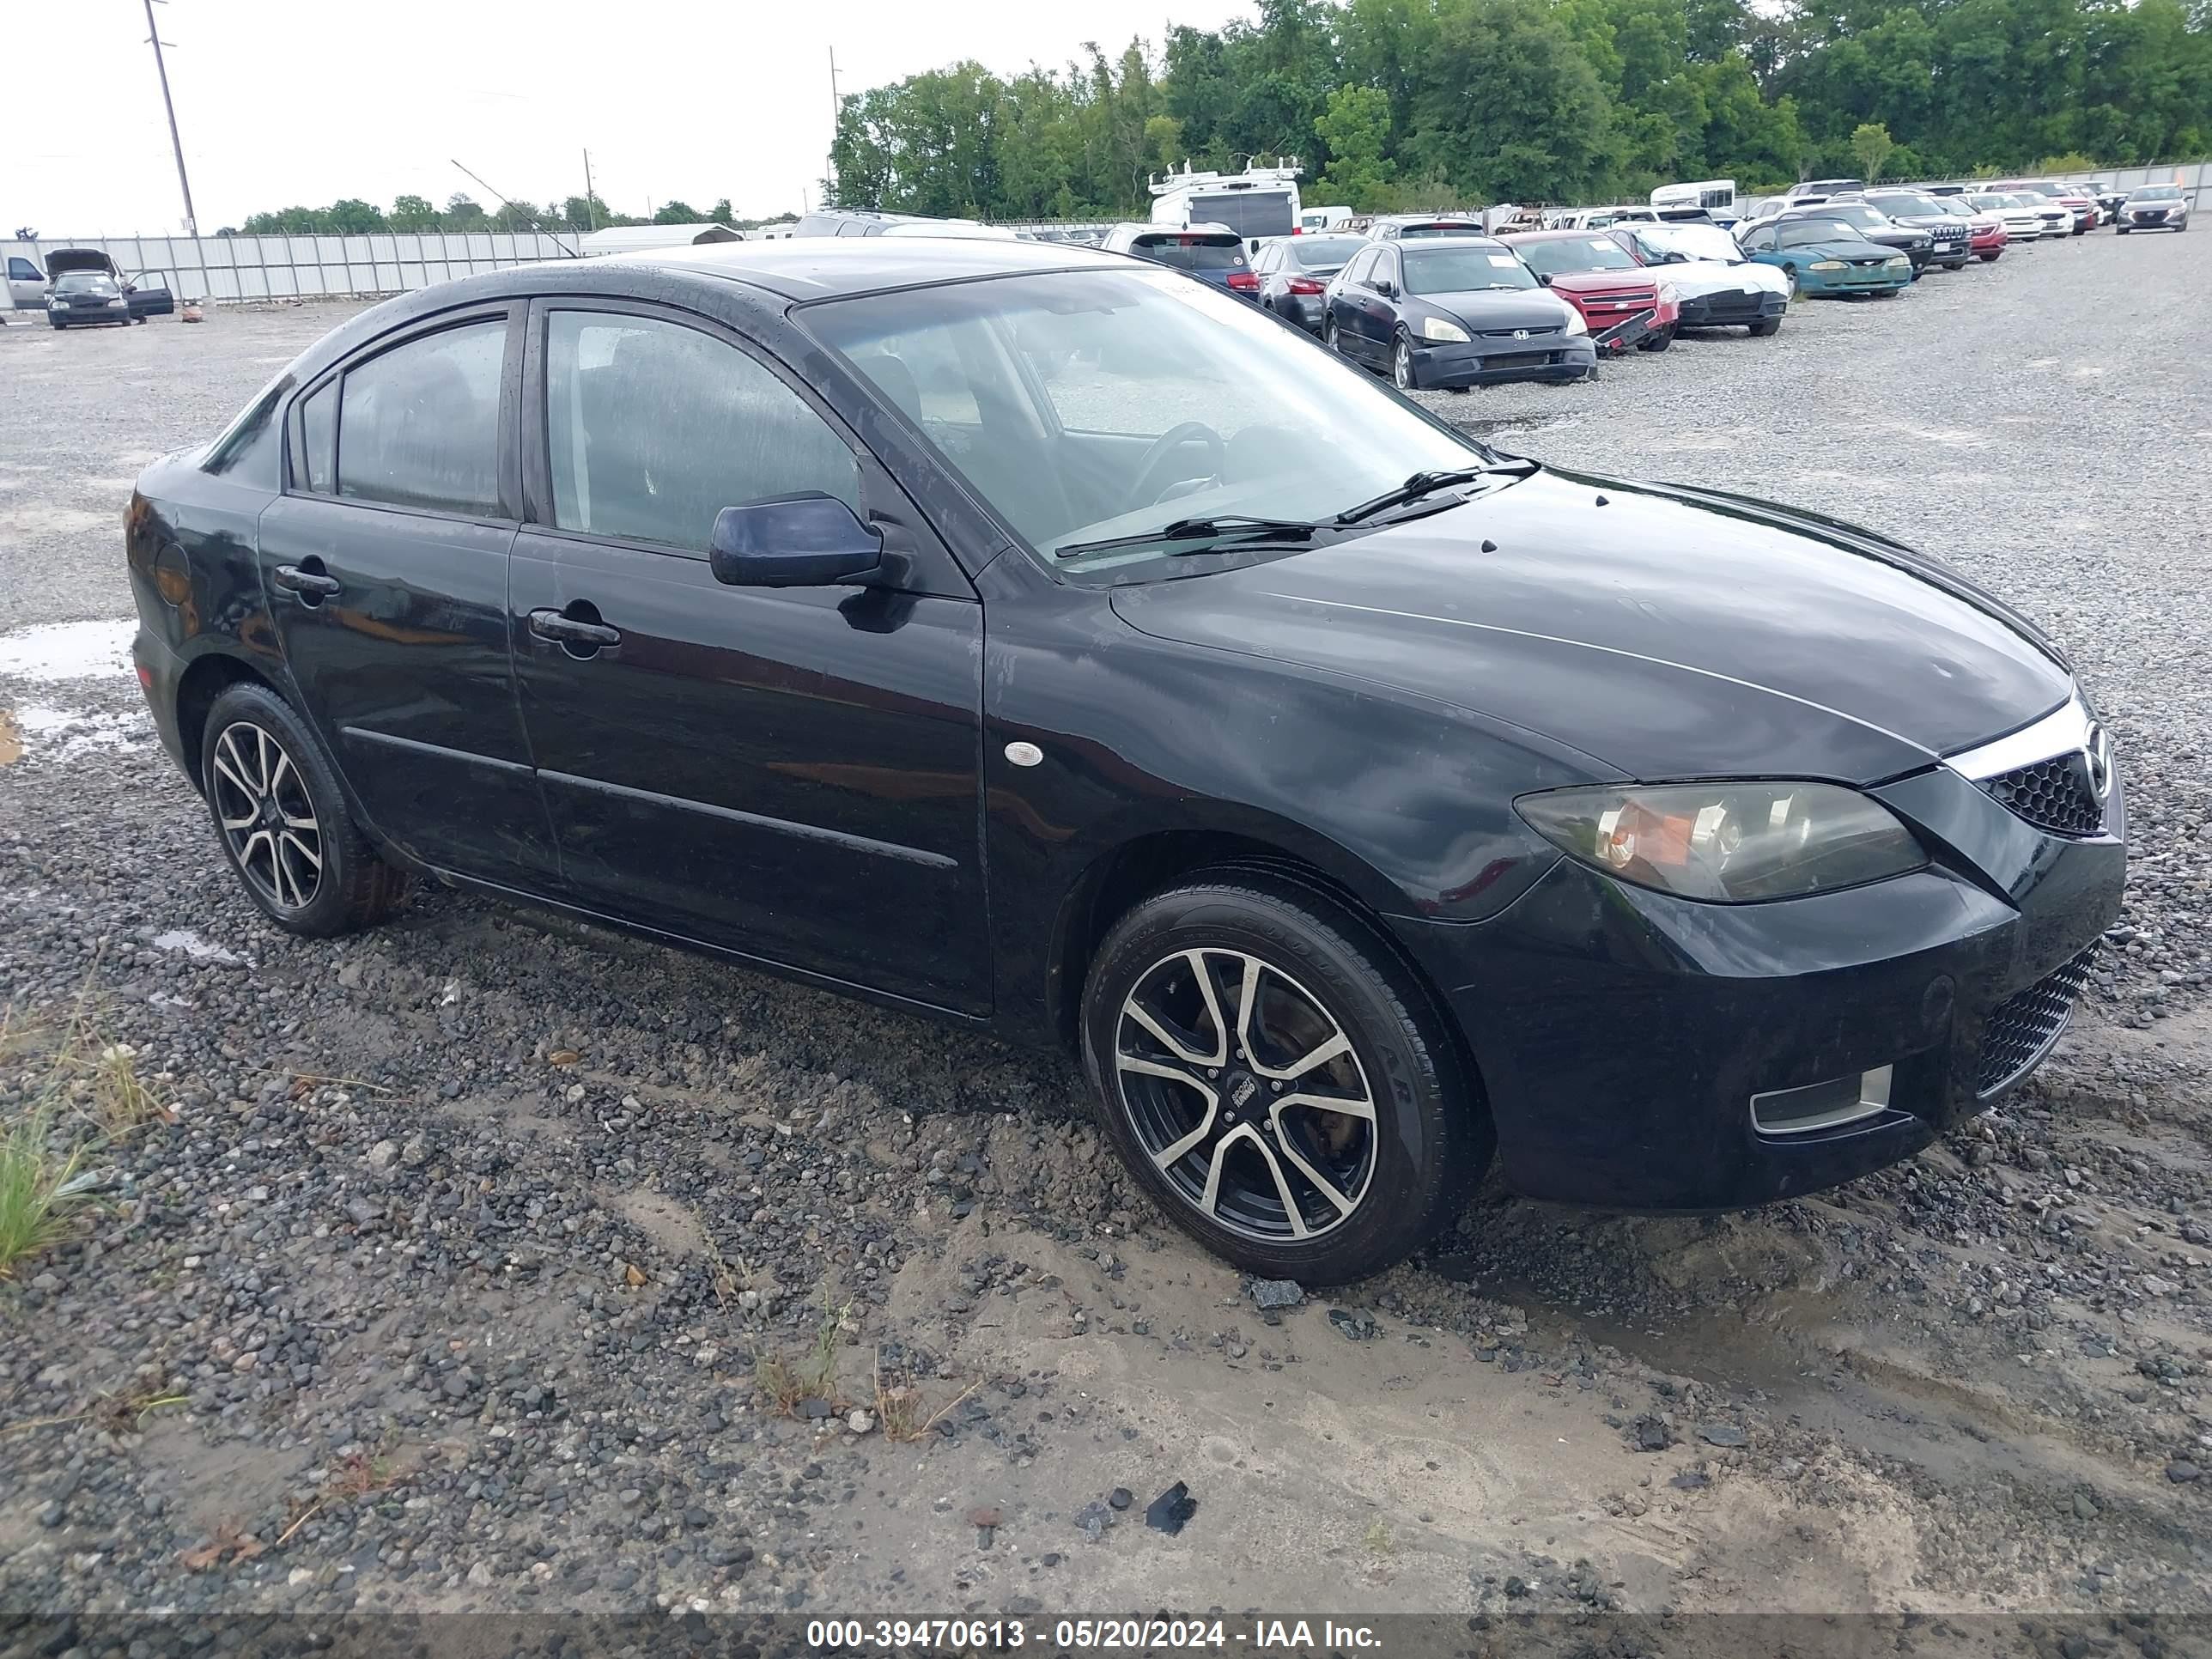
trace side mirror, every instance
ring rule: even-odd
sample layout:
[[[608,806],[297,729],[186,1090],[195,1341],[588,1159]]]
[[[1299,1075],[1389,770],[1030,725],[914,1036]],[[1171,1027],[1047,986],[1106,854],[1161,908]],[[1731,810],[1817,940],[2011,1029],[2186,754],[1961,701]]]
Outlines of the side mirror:
[[[861,581],[879,573],[884,561],[881,532],[863,524],[842,500],[811,490],[722,508],[717,516],[709,543],[709,568],[718,581],[740,586],[821,586]]]
[[[1540,286],[1547,288],[1552,286],[1552,277],[1550,274],[1538,271],[1535,275],[1536,283]]]
[[[1371,285],[1374,292],[1379,296],[1387,299],[1394,299],[1398,296],[1395,285],[1388,279],[1379,278],[1375,280]]]

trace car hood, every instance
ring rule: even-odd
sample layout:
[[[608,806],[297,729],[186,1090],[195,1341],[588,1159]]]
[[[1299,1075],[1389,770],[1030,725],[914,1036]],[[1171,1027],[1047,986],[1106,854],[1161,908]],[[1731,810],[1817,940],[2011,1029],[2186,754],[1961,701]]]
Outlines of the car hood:
[[[1681,297],[1692,298],[1720,292],[1761,289],[1786,295],[1790,287],[1788,278],[1774,268],[1753,262],[1729,264],[1716,260],[1697,260],[1645,266],[1650,275],[1672,287]]]
[[[1193,645],[1273,658],[1456,706],[1522,738],[1532,733],[1596,778],[1806,775],[1870,785],[2021,726],[2063,703],[2072,688],[2069,669],[2030,623],[1946,568],[1876,535],[1774,505],[1680,486],[1630,483],[1542,471],[1450,510],[1273,562],[1115,590],[1115,611],[1139,631]]]
[[[70,271],[91,270],[101,272],[119,280],[120,273],[107,253],[99,249],[63,248],[47,253],[42,256],[50,282]]]
[[[1809,245],[1795,245],[1780,252],[1783,255],[1795,258],[1863,259],[1878,258],[1885,261],[1894,256],[1895,250],[1885,245],[1860,241],[1837,240]]]
[[[1519,328],[1552,330],[1565,325],[1570,308],[1540,287],[1525,289],[1422,293],[1407,296],[1418,307],[1425,307],[1467,324],[1470,330],[1481,331]]]
[[[1659,279],[1657,271],[1644,268],[1570,272],[1553,276],[1549,289],[1555,294],[1570,293],[1589,295],[1609,294],[1629,290],[1647,290],[1652,289]]]

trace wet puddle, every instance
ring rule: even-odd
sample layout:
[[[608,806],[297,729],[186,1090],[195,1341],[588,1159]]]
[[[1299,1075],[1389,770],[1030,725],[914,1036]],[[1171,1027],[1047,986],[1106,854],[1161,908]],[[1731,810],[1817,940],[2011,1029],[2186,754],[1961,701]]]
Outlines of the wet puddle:
[[[0,676],[46,684],[130,674],[130,649],[134,624],[127,620],[98,620],[33,625],[0,635]]]

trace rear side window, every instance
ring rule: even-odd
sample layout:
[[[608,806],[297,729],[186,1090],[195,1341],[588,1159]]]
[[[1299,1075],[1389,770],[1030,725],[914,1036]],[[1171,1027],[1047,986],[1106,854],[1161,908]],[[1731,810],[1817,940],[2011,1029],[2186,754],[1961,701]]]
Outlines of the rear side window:
[[[860,511],[859,465],[851,449],[815,410],[768,369],[726,342],[684,325],[627,314],[555,310],[548,319],[546,366],[547,433],[556,526],[565,530],[705,551],[720,508],[795,492],[823,491]]]
[[[1138,238],[1133,251],[1138,254],[1176,269],[1191,271],[1243,270],[1247,264],[1240,241],[1218,237],[1171,235]]]
[[[450,329],[404,343],[348,371],[343,382],[337,477],[338,493],[346,497],[413,507],[495,515],[501,511],[497,461],[501,380],[507,327],[504,319]]]
[[[297,485],[312,493],[331,494],[336,489],[335,464],[337,397],[337,384],[334,381],[320,389],[302,405],[301,444]]]

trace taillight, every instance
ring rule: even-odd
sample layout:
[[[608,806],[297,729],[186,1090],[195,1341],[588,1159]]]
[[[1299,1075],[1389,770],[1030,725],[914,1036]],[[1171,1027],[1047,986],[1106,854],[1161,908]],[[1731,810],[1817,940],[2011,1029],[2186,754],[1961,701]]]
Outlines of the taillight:
[[[1226,280],[1228,287],[1237,291],[1255,291],[1260,287],[1260,282],[1256,274],[1248,270],[1231,271]]]
[[[1302,276],[1291,278],[1286,284],[1287,292],[1294,295],[1312,296],[1322,295],[1326,291],[1325,284],[1314,279]]]

